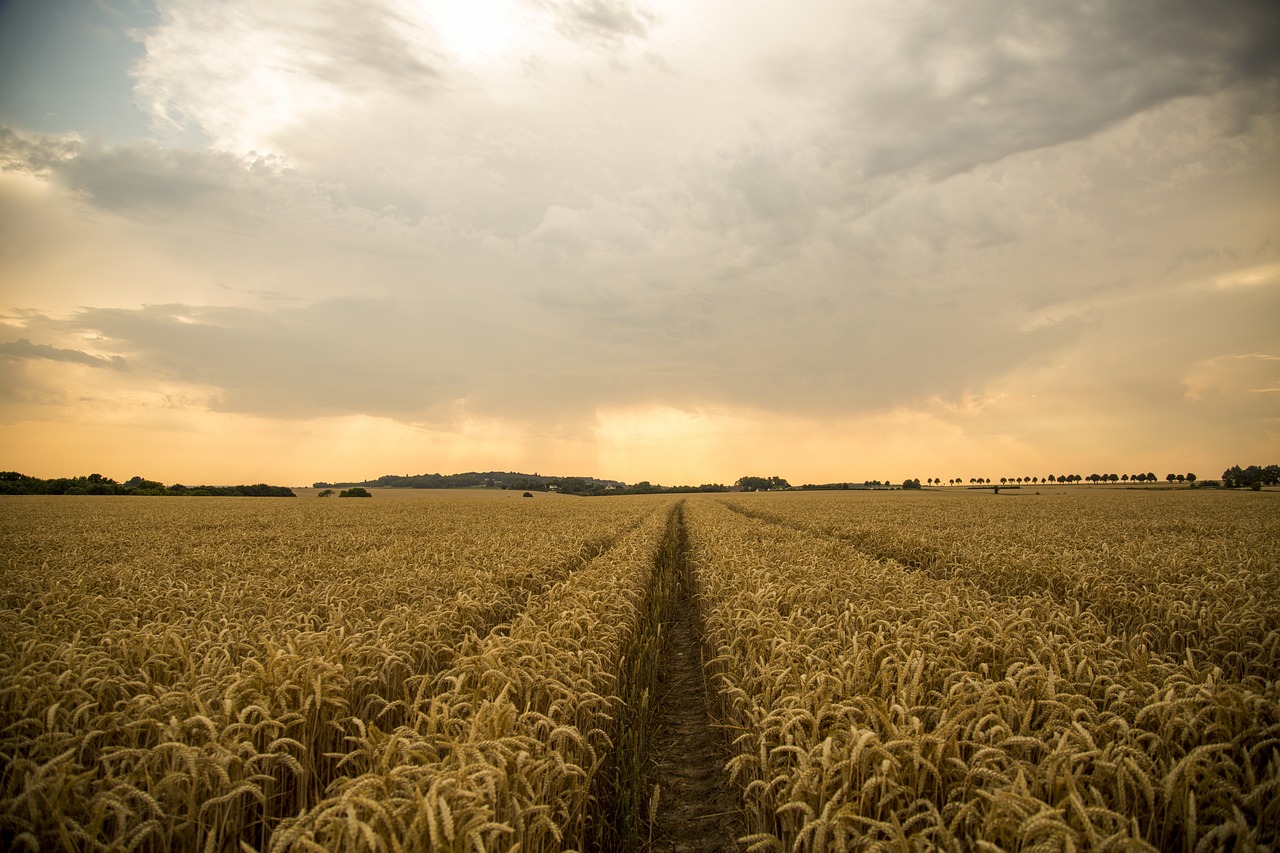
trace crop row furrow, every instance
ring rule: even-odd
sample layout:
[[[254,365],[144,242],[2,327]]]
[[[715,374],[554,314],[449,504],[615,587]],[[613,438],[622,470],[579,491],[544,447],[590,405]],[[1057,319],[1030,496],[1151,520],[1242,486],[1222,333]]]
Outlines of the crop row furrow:
[[[940,580],[955,579],[1011,602],[1033,603],[1046,596],[1127,643],[1179,660],[1189,653],[1222,670],[1226,678],[1248,680],[1255,688],[1280,674],[1280,592],[1273,583],[1251,584],[1252,577],[1280,577],[1280,520],[1229,515],[1183,518],[1184,508],[1169,504],[1167,520],[1158,494],[1136,496],[1150,505],[1141,524],[1107,515],[1106,495],[1078,509],[1078,517],[1061,515],[1059,505],[1028,497],[1003,499],[965,494],[942,496],[926,507],[898,506],[895,514],[857,494],[837,504],[809,494],[766,505],[747,496],[724,502],[733,510],[753,518],[843,542],[878,559],[889,559]],[[1243,541],[1261,542],[1268,548],[1241,553]],[[903,512],[910,515],[911,524],[902,523]],[[1047,501],[1068,500],[1057,495]]]
[[[741,732],[728,770],[740,790],[754,849],[859,849],[886,844],[959,850],[990,844],[1006,849],[1126,846],[1149,849],[1193,849],[1197,844],[1255,846],[1274,843],[1280,779],[1280,691],[1273,685],[1258,691],[1221,678],[1213,668],[1133,656],[1119,640],[1076,637],[1077,614],[1051,602],[1022,610],[953,581],[941,581],[865,555],[835,542],[745,518],[709,501],[690,509],[690,552],[701,586],[724,724]]]
[[[642,611],[669,523],[669,513],[653,513],[613,548],[532,599],[506,632],[470,640],[449,669],[437,675],[436,689],[415,697],[409,707],[409,723],[390,730],[368,725],[347,758],[351,771],[332,786],[326,798],[305,814],[282,825],[271,844],[271,850],[363,850],[373,848],[483,851],[499,847],[535,851],[597,848],[614,838],[601,797],[615,769],[614,744],[625,736],[622,681],[641,630]]]
[[[0,518],[0,542],[15,561],[4,577],[6,607],[0,610],[0,744],[7,768],[0,780],[0,840],[42,849],[191,848],[217,836],[263,848],[281,820],[315,807],[350,770],[358,738],[375,726],[391,731],[411,720],[413,704],[429,697],[462,650],[514,619],[548,589],[584,570],[659,510],[655,501],[616,505],[606,513],[575,500],[533,505],[519,502],[409,501],[373,507],[317,502],[301,507],[214,500],[156,507],[99,498],[81,514],[46,517],[50,503],[9,499]]]

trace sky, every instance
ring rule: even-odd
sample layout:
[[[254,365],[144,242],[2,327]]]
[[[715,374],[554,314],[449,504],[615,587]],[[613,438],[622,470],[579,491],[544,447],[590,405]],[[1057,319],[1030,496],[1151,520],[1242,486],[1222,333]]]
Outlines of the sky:
[[[222,0],[0,0],[0,468],[45,477],[97,473],[191,483],[312,483],[411,473],[509,470],[688,485],[777,474],[791,483],[1146,472],[1218,476],[1227,466],[1280,462],[1280,50],[1280,6],[1270,0],[1039,0],[786,0],[468,0]]]

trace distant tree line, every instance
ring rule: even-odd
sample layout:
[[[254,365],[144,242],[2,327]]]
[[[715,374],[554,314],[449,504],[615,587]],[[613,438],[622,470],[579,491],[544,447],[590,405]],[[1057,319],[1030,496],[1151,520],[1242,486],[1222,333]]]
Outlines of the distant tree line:
[[[666,486],[645,481],[629,485],[620,481],[585,477],[563,477],[513,472],[490,471],[453,474],[386,475],[361,482],[315,482],[316,489],[352,488],[357,487],[435,489],[490,488],[523,492],[554,492],[583,496],[727,492],[730,486],[714,484]],[[1007,476],[995,481],[990,477],[908,478],[897,484],[888,479],[801,485],[800,490],[817,490],[919,489],[925,486],[1011,487],[1032,484],[1064,484],[1157,483],[1162,479],[1153,472],[1120,474],[1112,473]],[[1222,483],[1228,487],[1280,484],[1280,466],[1271,465],[1266,467],[1252,466],[1242,470],[1237,466],[1224,473]],[[794,488],[784,477],[741,476],[732,487],[740,491],[780,491]],[[1199,482],[1195,473],[1169,473],[1163,479],[1169,483],[1189,483],[1193,485],[1216,486],[1216,481]],[[260,487],[234,487],[239,489]]]
[[[760,491],[777,491],[790,490],[791,486],[786,479],[776,476],[765,477],[753,476],[745,476],[739,478],[734,485],[741,491],[751,492]]]
[[[228,486],[187,486],[180,484],[168,485],[136,476],[122,483],[98,474],[66,478],[43,479],[10,471],[0,473],[0,494],[19,495],[133,495],[156,496],[231,496],[254,497],[296,497],[290,488],[263,484]]]
[[[1074,474],[1035,476],[1000,477],[998,483],[1002,486],[1015,486],[1027,484],[1074,484],[1086,481],[1093,484],[1106,483],[1154,483],[1160,480],[1154,472],[1131,474],[1104,474],[1094,473],[1086,476]],[[930,477],[925,480],[926,484],[933,486],[961,486],[967,484],[973,486],[993,485],[993,479],[988,477],[952,478],[945,480],[939,477]],[[1180,474],[1169,473],[1165,478],[1166,482],[1194,483],[1198,480],[1195,473]]]
[[[861,482],[840,482],[820,484],[805,484],[800,486],[799,490],[867,490],[896,488],[887,480],[868,480]]]
[[[1265,466],[1251,465],[1243,469],[1237,465],[1230,468],[1223,472],[1222,479],[1223,485],[1227,488],[1240,488],[1245,487],[1257,490],[1266,485],[1272,486],[1280,484],[1280,465],[1273,464]]]
[[[623,485],[606,492],[589,492],[588,494],[622,495],[629,494],[665,494],[710,493],[726,492],[730,490],[728,486],[721,484],[680,485],[668,486],[642,481],[632,485]]]
[[[414,475],[384,475],[375,479],[358,482],[315,482],[314,487],[319,489],[349,487],[431,489],[491,488],[524,491],[557,491],[573,494],[603,494],[623,487],[622,482],[584,477],[560,477],[512,472],[491,471],[454,474],[429,473]]]
[[[315,482],[313,488],[324,489],[348,487],[434,489],[490,488],[523,492],[558,492],[564,494],[587,496],[708,492],[728,492],[728,487],[721,484],[704,484],[697,486],[663,486],[644,481],[629,485],[617,480],[607,480],[589,477],[563,477],[513,472],[468,472],[460,474],[385,475],[378,478],[357,483],[341,483]]]

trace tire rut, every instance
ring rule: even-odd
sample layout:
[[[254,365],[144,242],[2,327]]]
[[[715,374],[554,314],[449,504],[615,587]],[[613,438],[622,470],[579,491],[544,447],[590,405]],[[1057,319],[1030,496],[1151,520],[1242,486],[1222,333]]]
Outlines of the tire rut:
[[[709,693],[703,662],[703,642],[696,590],[687,562],[683,506],[672,514],[677,546],[659,570],[671,573],[663,623],[645,790],[639,804],[647,809],[645,847],[650,850],[707,853],[739,850],[736,839],[742,835],[739,808],[724,771],[727,756],[722,741],[712,726],[708,707]]]

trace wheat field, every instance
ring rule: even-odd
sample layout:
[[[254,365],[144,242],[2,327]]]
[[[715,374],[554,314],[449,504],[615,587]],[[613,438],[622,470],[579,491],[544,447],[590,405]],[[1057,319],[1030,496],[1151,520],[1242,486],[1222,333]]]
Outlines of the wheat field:
[[[644,850],[664,803],[650,757],[664,733],[651,723],[658,702],[704,701],[723,753],[715,768],[736,801],[737,847],[753,850],[1268,850],[1280,843],[1280,509],[1273,493],[1081,491],[1077,494],[1009,497],[969,493],[806,493],[520,499],[515,493],[378,493],[373,501],[18,497],[0,500],[0,841],[14,850]],[[673,654],[701,657],[704,689],[684,698],[657,689]],[[675,649],[664,626],[677,595],[696,601],[701,648]]]

